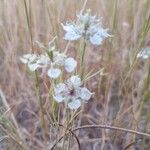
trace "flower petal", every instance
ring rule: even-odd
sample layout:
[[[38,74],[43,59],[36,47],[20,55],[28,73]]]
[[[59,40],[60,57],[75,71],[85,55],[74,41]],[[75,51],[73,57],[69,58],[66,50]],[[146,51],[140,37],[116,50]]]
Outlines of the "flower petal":
[[[67,32],[65,35],[64,39],[67,40],[73,41],[79,39],[81,36],[73,32]]]
[[[30,63],[28,65],[30,71],[34,71],[39,67],[41,66],[36,63],[32,63],[34,64]]]
[[[70,57],[71,58],[67,58],[65,61],[65,65],[64,63],[66,71],[70,73],[71,72],[73,72],[77,65],[77,63],[74,59]]]
[[[40,55],[39,60],[38,58],[37,63],[43,66],[47,66],[48,63],[50,63],[50,59],[49,59],[48,55]]]
[[[64,83],[60,83],[56,85],[54,89],[55,94],[56,93],[60,93],[66,90],[66,85]]]
[[[53,59],[54,63],[58,65],[63,66],[66,55],[63,53],[57,52],[59,51],[54,51],[53,54]]]
[[[78,109],[81,105],[81,104],[80,100],[76,99],[74,100],[72,100],[72,101],[68,103],[68,107],[73,110],[74,108],[75,110]]]
[[[34,60],[38,57],[37,56],[36,54],[27,54],[23,55],[21,58],[20,56],[20,60],[23,61],[21,62],[25,64],[29,62],[30,63],[34,61],[36,61]]]
[[[28,59],[24,58],[25,57],[20,57],[20,61],[25,64],[29,63],[28,62]]]
[[[58,94],[56,95],[53,96],[53,97],[55,100],[56,101],[59,103],[63,101],[65,99],[62,95]]]
[[[101,45],[102,43],[102,39],[100,35],[99,34],[95,34],[92,36],[90,36],[90,42],[94,45]]]
[[[81,79],[77,76],[70,76],[72,77],[67,80],[68,84],[68,86],[73,86],[75,88],[79,87],[80,85],[81,87]]]
[[[114,37],[108,33],[108,29],[103,29],[102,27],[100,28],[99,28],[97,33],[103,38],[112,37]]]
[[[48,76],[52,78],[58,78],[60,76],[61,72],[61,70],[56,68],[52,69],[49,69],[48,72]]]
[[[80,95],[81,99],[87,101],[90,99],[93,93],[90,92],[87,88],[83,87],[82,89],[81,87]]]
[[[79,39],[81,36],[77,31],[76,27],[74,26],[76,25],[68,24],[66,25],[62,25],[64,30],[66,31],[66,33],[64,39],[67,40],[71,40],[71,41]]]

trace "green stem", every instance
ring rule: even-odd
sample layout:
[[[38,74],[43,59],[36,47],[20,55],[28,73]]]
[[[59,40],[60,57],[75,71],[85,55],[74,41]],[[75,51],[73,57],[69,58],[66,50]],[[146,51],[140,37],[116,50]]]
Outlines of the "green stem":
[[[29,12],[28,9],[26,0],[24,0],[25,12],[27,20],[27,23],[29,31],[31,43],[32,49],[31,49],[33,53],[34,48],[33,47],[33,38],[32,34],[31,21],[31,1],[29,1]]]
[[[44,144],[46,148],[47,142],[47,135],[48,131],[47,133],[47,127],[46,122],[44,116],[44,110],[43,106],[42,99],[40,92],[40,86],[39,82],[38,73],[39,72],[35,71],[36,85],[36,93],[38,100],[38,104],[40,108],[40,115],[41,121],[41,125],[44,131],[44,136],[43,134],[44,138]]]
[[[144,91],[143,98],[140,104],[138,113],[137,118],[136,117],[137,123],[136,123],[138,126],[141,117],[145,102],[147,101],[149,97],[149,93],[150,79],[150,63],[149,65],[149,69],[148,67],[149,71],[148,69],[148,75],[146,80],[145,85]]]
[[[58,113],[57,109],[58,111],[58,106],[56,101],[54,99],[52,95],[51,99],[52,97],[52,105],[51,109],[52,115],[54,122],[57,122],[58,120]],[[52,88],[53,90],[56,84],[57,84],[57,80],[52,80]]]
[[[81,79],[83,79],[84,75],[84,61],[86,50],[86,42],[84,38],[84,40],[83,47],[81,57]]]

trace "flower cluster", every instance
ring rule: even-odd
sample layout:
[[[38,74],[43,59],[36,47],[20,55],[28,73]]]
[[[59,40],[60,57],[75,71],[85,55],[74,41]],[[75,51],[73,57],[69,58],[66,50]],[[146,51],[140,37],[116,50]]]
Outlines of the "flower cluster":
[[[61,72],[61,67],[64,67],[65,70],[70,73],[74,71],[77,65],[77,62],[72,57],[68,57],[63,53],[58,52],[53,50],[54,51],[50,51],[50,52],[38,55],[36,54],[26,54],[21,57],[20,58],[21,61],[29,67],[30,71],[34,71],[38,69],[39,68],[43,68],[48,70],[47,73],[49,77],[54,78],[58,78],[60,76]]]
[[[55,86],[54,91],[54,96],[53,96],[55,100],[59,103],[63,101],[67,102],[69,108],[74,110],[79,108],[81,106],[81,102],[86,102],[90,99],[93,94],[93,93],[90,92],[87,88],[83,87],[81,87],[82,85],[81,79],[77,76],[72,76],[65,82],[67,83],[60,83]]]
[[[137,58],[149,59],[150,57],[150,47],[147,47],[143,49],[138,53]]]
[[[53,40],[49,43],[49,47],[47,48],[41,43],[37,42],[38,46],[46,51],[42,54],[26,54],[19,58],[23,63],[27,65],[31,72],[41,68],[42,69],[46,71],[49,77],[54,79],[58,78],[61,74],[63,69],[64,70],[69,73],[71,73],[76,69],[77,65],[77,63],[75,59],[71,57],[67,57],[67,55],[56,50],[54,46],[50,47],[54,40]],[[63,28],[66,32],[64,39],[72,41],[77,40],[81,38],[84,38],[84,40],[89,41],[94,45],[100,45],[104,39],[111,36],[112,35],[108,34],[108,29],[104,29],[102,26],[101,22],[96,16],[92,16],[90,10],[88,10],[84,13],[85,14],[81,13],[77,15],[77,20],[76,22],[72,22],[66,23],[66,25],[61,24]],[[53,96],[54,100],[58,102],[58,103],[63,102],[67,103],[67,105],[70,109],[74,110],[78,109],[81,105],[82,102],[86,102],[90,99],[93,94],[87,88],[82,86],[82,84],[81,80],[78,75],[74,76],[73,74],[66,82],[55,85],[54,90]]]
[[[100,45],[104,39],[108,37],[112,37],[110,36],[112,35],[108,34],[108,29],[104,29],[101,24],[100,20],[95,17],[97,16],[91,16],[91,14],[90,10],[87,10],[84,14],[80,13],[82,14],[77,15],[77,19],[78,18],[76,22],[70,22],[65,25],[62,24],[63,28],[66,32],[64,39],[72,41],[77,40],[82,37],[87,40],[91,42],[94,45]]]

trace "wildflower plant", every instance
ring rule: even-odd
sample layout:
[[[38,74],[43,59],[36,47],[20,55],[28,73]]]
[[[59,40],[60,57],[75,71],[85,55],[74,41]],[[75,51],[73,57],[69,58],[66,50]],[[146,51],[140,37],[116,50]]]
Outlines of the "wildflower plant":
[[[97,19],[96,15],[94,16],[91,15],[91,10],[89,9],[87,9],[84,14],[81,10],[80,14],[77,14],[77,20],[74,22],[67,22],[64,26],[62,23],[62,26],[65,32],[66,32],[64,38],[65,40],[74,41],[81,39],[81,38],[84,39],[82,44],[81,47],[79,55],[80,55],[80,74],[82,79],[83,79],[84,73],[84,59],[86,51],[86,43],[89,42],[93,44],[93,45],[97,45],[97,46],[102,44],[103,40],[108,37],[113,37],[108,33],[108,29],[104,29],[100,20],[101,19]]]
[[[91,10],[89,8],[84,14],[80,13],[81,14],[77,14],[77,21],[75,22],[67,22],[64,26],[62,23],[62,26],[66,33],[64,39],[72,41],[80,39],[82,37],[86,40],[91,42],[94,45],[101,45],[103,40],[108,37],[112,37],[111,36],[108,32],[108,29],[104,29],[101,22],[96,16],[92,16],[91,14]]]
[[[149,44],[150,30],[150,0],[126,1],[116,1],[97,0],[92,4],[89,0],[52,1],[48,0],[38,1],[25,0],[19,1],[8,1],[0,0],[1,9],[0,30],[0,67],[2,80],[0,77],[0,110],[0,149],[28,150],[33,149],[42,150],[107,149],[150,149],[150,135],[149,133],[150,121],[150,47],[144,47]],[[22,51],[16,49],[23,49],[26,47],[31,47],[31,52],[25,52],[19,58],[20,64],[22,61],[22,67],[26,67],[32,76],[30,79],[20,75],[20,67],[17,69],[18,63],[15,56]],[[112,38],[111,32],[98,14],[93,14],[91,10],[85,7],[91,5],[93,9],[99,9],[107,18],[112,31],[115,35],[120,34],[115,39],[105,43],[106,40]],[[67,12],[73,12],[77,8],[82,10],[76,13],[74,19],[70,18],[65,20]],[[56,37],[47,44],[47,38],[52,38],[52,34]],[[43,40],[46,45],[36,41],[36,46],[34,39]],[[60,14],[62,10],[65,14]],[[122,50],[126,47],[127,51]],[[57,41],[54,40],[58,37]],[[35,91],[30,90],[35,89]]]
[[[83,45],[81,46],[82,48],[79,54],[80,56],[80,65],[81,66],[77,67],[77,62],[74,58],[67,55],[66,50],[63,52],[61,52],[52,45],[53,41],[49,43],[49,47],[45,47],[41,42],[37,42],[38,45],[44,52],[40,54],[26,54],[20,57],[21,62],[27,65],[30,71],[35,72],[36,82],[36,86],[42,118],[41,119],[41,125],[44,129],[44,139],[47,139],[46,133],[47,135],[47,129],[48,125],[45,119],[43,103],[40,91],[40,83],[38,78],[38,74],[37,70],[41,70],[47,74],[50,80],[49,95],[51,107],[50,105],[50,111],[52,114],[51,118],[54,122],[59,123],[60,121],[60,115],[61,111],[60,107],[60,103],[65,104],[64,110],[65,114],[63,119],[67,121],[62,125],[66,127],[65,132],[73,127],[73,121],[75,120],[75,116],[79,116],[78,110],[83,103],[87,103],[91,98],[93,94],[83,83],[88,79],[88,80],[98,74],[100,74],[102,69],[93,74],[89,74],[84,77],[84,60],[86,49],[86,43],[89,42],[95,45],[101,45],[103,40],[108,37],[112,37],[108,33],[108,29],[103,28],[100,21],[96,16],[92,16],[90,10],[88,10],[84,13],[77,14],[77,21],[75,22],[66,23],[66,25],[62,24],[63,28],[66,32],[64,39],[72,41],[82,39],[84,39]],[[70,140],[68,138],[68,143]],[[64,76],[64,74],[68,77]]]
[[[84,103],[88,102],[88,99],[89,101],[91,97],[93,93],[92,93],[85,87],[81,87],[82,83],[80,78],[77,76],[72,76],[64,83],[60,83],[55,86],[54,91],[54,99],[59,103],[63,101],[67,103],[68,107],[73,110],[74,110],[78,109],[81,105],[81,102],[86,102]]]
[[[22,63],[27,64],[28,67],[30,71],[34,71],[40,68],[42,69],[46,69],[47,71],[47,73],[50,78],[54,78],[54,79],[59,77],[62,71],[61,70],[62,67],[64,67],[65,71],[69,72],[70,73],[74,71],[77,65],[77,62],[71,57],[67,57],[65,53],[60,53],[60,52],[55,50],[55,47],[52,47],[51,49],[46,52],[48,53],[40,54],[26,54],[21,57],[20,56],[20,61],[21,59]]]

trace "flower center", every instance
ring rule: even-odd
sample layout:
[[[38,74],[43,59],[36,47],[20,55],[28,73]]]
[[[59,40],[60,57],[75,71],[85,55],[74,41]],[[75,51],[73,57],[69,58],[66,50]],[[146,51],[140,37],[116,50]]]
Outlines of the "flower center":
[[[69,94],[72,96],[76,95],[75,94],[75,90],[73,89],[69,91],[71,92]]]

